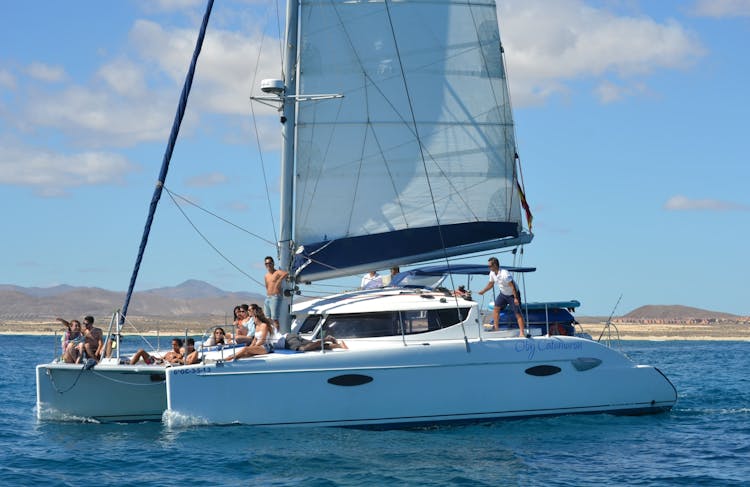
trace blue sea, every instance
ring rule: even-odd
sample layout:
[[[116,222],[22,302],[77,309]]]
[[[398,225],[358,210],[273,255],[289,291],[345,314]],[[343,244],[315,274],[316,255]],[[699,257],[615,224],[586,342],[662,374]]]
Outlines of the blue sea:
[[[750,485],[750,342],[622,342],[620,349],[637,362],[657,365],[672,381],[679,391],[679,402],[671,413],[641,417],[617,417],[606,415],[575,416],[508,421],[486,424],[385,431],[332,428],[296,429],[204,426],[170,429],[161,423],[113,424],[40,422],[36,421],[34,364],[51,359],[54,337],[0,336],[0,365],[3,371],[0,387],[2,418],[0,422],[0,485],[69,486],[232,486],[236,485],[303,486],[393,485],[404,486],[503,486],[698,485],[719,486]],[[268,397],[268,408],[274,408],[274,397]],[[299,406],[305,407],[305,397],[299,397]]]

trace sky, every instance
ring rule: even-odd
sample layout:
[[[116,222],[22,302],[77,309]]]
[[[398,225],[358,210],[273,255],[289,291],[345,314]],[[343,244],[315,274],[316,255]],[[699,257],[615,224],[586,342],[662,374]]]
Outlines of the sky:
[[[527,197],[534,215],[534,241],[525,247],[521,263],[539,269],[523,282],[529,301],[580,299],[580,315],[610,315],[620,297],[615,315],[649,304],[682,305],[750,316],[750,256],[750,158],[748,154],[750,98],[750,0],[497,0]],[[126,291],[205,3],[194,0],[49,1],[29,0],[4,5],[0,34],[0,284],[43,287],[65,284]],[[188,279],[200,279],[225,290],[262,293],[263,257],[276,254],[278,199],[279,124],[275,111],[250,103],[249,97],[259,92],[260,79],[281,77],[279,32],[285,15],[273,2],[220,0],[215,3],[187,112],[143,263],[136,290],[176,285]],[[358,277],[333,283],[356,287]],[[498,254],[502,263],[511,263],[507,254]],[[485,264],[486,255],[472,261]]]

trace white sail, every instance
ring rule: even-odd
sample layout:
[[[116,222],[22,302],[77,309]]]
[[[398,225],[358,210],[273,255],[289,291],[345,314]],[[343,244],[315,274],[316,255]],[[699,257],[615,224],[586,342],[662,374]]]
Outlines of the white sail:
[[[513,126],[494,1],[466,2],[443,0],[367,1],[327,0],[301,2],[298,93],[341,93],[344,98],[298,104],[295,197],[295,241],[312,260],[299,271],[307,280],[349,274],[385,263],[401,264],[503,245],[499,241],[521,235],[521,215],[515,176],[515,146]]]

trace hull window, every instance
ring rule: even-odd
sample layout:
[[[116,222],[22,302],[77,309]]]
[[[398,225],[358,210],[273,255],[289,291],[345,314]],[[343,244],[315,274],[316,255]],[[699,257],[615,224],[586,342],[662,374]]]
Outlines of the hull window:
[[[327,382],[333,385],[342,386],[356,386],[365,384],[373,381],[373,377],[365,375],[357,374],[345,374],[328,379]]]
[[[537,376],[548,376],[556,374],[562,371],[560,367],[549,365],[539,365],[526,369],[526,373],[530,375]]]

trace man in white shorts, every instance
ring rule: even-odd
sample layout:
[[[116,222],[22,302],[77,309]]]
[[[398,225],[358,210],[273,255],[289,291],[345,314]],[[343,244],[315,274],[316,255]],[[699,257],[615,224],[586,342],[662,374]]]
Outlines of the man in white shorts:
[[[515,313],[519,326],[520,336],[525,337],[525,325],[520,308],[520,294],[516,285],[510,273],[504,269],[500,269],[498,258],[493,257],[488,260],[488,264],[490,269],[489,277],[489,281],[486,287],[477,294],[481,295],[493,288],[497,283],[499,291],[494,303],[493,317],[494,317],[493,327],[494,331],[498,329],[499,317],[500,313],[506,306],[510,306]]]

